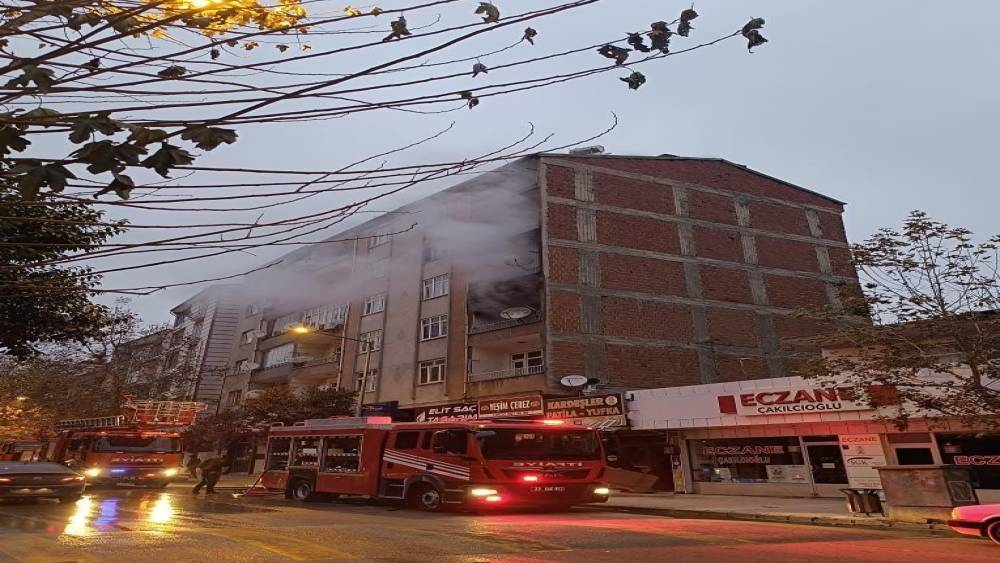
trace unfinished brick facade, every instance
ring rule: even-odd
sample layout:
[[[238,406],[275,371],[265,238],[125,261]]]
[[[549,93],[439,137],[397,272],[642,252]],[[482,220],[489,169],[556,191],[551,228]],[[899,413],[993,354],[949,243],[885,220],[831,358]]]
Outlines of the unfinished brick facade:
[[[569,373],[580,373],[619,388],[654,388],[791,375],[801,360],[779,344],[782,338],[817,332],[824,327],[792,316],[800,308],[835,305],[842,286],[857,287],[856,276],[849,262],[840,202],[722,160],[706,159],[549,155],[541,158],[543,258],[546,287],[548,361],[554,366],[549,384]]]

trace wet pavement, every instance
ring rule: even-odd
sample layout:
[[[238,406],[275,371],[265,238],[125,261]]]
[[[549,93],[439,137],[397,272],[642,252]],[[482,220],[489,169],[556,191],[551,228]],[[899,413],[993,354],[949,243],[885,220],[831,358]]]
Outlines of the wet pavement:
[[[739,521],[663,518],[579,508],[567,513],[459,514],[424,514],[389,505],[373,505],[357,501],[303,504],[274,497],[235,498],[230,494],[194,497],[187,488],[176,486],[164,490],[112,489],[92,491],[76,504],[63,505],[45,500],[34,504],[0,503],[0,562],[170,562],[191,561],[232,562],[316,561],[471,562],[504,561],[518,562],[567,561],[605,562],[684,561],[770,562],[777,561],[937,561],[1000,561],[1000,547],[985,541],[954,536]]]

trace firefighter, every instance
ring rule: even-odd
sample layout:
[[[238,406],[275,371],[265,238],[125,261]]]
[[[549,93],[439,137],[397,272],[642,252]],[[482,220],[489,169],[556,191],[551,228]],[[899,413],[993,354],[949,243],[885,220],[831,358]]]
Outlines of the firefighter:
[[[197,453],[192,451],[189,456],[188,460],[185,466],[189,473],[191,477],[196,479],[198,478],[197,469],[201,461]]]
[[[224,467],[229,466],[228,454],[221,457],[212,457],[202,461],[199,466],[201,470],[201,479],[197,485],[193,488],[192,493],[198,495],[203,485],[206,489],[206,494],[216,494],[214,488],[221,476]]]

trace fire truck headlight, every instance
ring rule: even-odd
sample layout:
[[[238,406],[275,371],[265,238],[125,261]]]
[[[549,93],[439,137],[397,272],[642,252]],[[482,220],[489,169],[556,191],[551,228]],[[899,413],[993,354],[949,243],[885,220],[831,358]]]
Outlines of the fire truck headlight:
[[[177,468],[168,468],[163,471],[163,475],[166,477],[172,477],[176,476],[179,472]]]
[[[87,477],[97,477],[102,474],[102,469],[97,467],[93,467],[85,470],[84,473]]]
[[[481,497],[485,497],[498,495],[496,489],[484,488],[474,488],[469,491],[470,496]]]
[[[608,487],[598,487],[593,490],[594,494],[603,496],[608,495],[609,495],[611,491]]]

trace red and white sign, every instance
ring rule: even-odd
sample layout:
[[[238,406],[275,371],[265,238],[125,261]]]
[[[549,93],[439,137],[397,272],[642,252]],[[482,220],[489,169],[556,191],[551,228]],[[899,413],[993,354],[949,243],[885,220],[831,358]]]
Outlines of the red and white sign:
[[[726,395],[718,397],[719,411],[724,414],[751,415],[775,415],[871,410],[869,405],[844,398],[842,390],[830,387],[800,387],[784,389],[771,389],[736,395]]]
[[[854,435],[839,435],[839,440],[846,473],[850,487],[865,489],[882,489],[882,484],[876,468],[887,464],[880,436],[876,434],[856,434]]]

